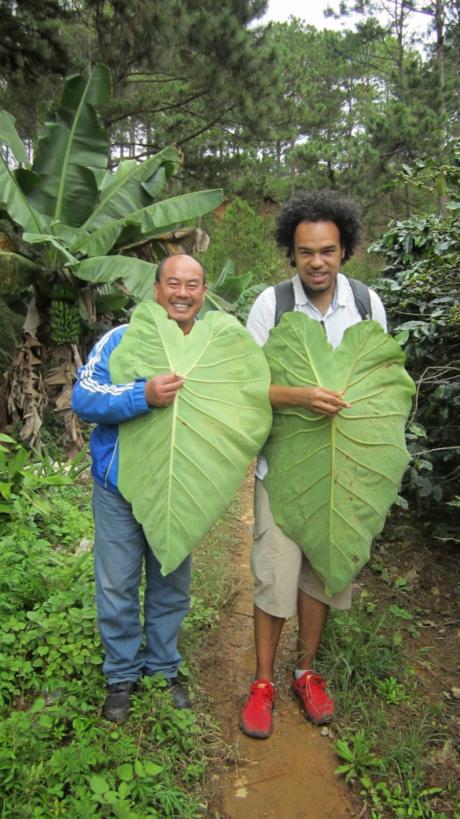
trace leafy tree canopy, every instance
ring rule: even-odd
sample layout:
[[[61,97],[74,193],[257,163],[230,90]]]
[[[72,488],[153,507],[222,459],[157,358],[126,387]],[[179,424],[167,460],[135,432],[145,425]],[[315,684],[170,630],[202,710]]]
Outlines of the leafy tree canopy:
[[[0,73],[4,81],[18,74],[24,82],[32,80],[45,71],[60,75],[65,69],[67,54],[59,34],[59,24],[69,18],[66,10],[58,0],[22,0],[18,2],[11,0],[0,0],[0,15],[2,30],[0,41]]]

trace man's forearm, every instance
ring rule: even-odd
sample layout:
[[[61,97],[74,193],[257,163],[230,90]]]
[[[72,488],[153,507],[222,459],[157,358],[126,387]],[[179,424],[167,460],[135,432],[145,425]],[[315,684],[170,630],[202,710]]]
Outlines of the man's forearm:
[[[278,408],[283,408],[293,406],[304,406],[307,397],[306,393],[308,388],[289,386],[271,384],[269,392],[269,398],[273,407]]]
[[[271,384],[269,394],[270,402],[274,408],[285,408],[295,406],[320,414],[330,415],[332,416],[338,413],[341,409],[351,407],[349,403],[343,400],[342,393],[332,391],[322,387],[317,386],[311,387],[302,387],[278,385]]]

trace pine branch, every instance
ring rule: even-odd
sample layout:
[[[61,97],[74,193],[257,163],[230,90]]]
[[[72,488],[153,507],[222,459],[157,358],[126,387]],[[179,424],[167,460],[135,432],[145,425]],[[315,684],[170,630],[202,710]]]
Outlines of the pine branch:
[[[229,107],[226,111],[222,112],[215,118],[200,129],[187,136],[182,139],[177,141],[175,145],[180,146],[189,141],[195,138],[210,129],[216,124],[217,124],[224,114],[236,107],[235,105]]]
[[[201,98],[205,96],[209,93],[209,89],[205,89],[190,96],[182,101],[172,102],[156,108],[143,108],[131,109],[116,117],[106,119],[105,121],[108,127],[129,117],[155,114],[179,108],[183,105]]]

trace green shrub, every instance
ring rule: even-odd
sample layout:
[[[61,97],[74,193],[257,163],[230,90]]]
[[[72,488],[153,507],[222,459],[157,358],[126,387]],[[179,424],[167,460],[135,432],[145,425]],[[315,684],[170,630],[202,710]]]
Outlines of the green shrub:
[[[226,261],[230,258],[235,266],[236,276],[252,273],[252,284],[264,282],[268,284],[286,277],[286,265],[284,257],[279,251],[265,221],[242,199],[236,198],[226,210],[221,223],[215,229],[210,229],[211,239],[210,247],[202,258],[211,282],[217,279]]]
[[[460,229],[458,214],[460,207],[460,165],[453,160],[452,165],[441,168],[450,183],[451,199],[445,213],[417,216],[393,223],[381,239],[369,248],[385,258],[384,277],[377,286],[386,306],[391,327],[405,348],[408,369],[418,386],[412,422],[409,426],[409,447],[414,459],[405,481],[405,493],[414,500],[419,514],[430,520],[443,518],[443,525],[438,528],[439,537],[454,538],[458,536],[452,526],[454,507],[451,502],[455,494],[459,471],[460,431],[460,355],[458,341],[460,322],[460,309],[459,305]],[[419,162],[418,172],[424,172],[423,185],[428,170],[434,175],[440,171],[434,162],[429,169]]]

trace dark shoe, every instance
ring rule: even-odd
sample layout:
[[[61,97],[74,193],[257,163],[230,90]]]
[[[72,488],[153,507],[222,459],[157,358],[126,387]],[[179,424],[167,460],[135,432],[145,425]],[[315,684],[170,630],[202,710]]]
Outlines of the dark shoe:
[[[330,722],[334,716],[334,703],[330,696],[326,693],[326,680],[319,675],[312,672],[307,671],[298,679],[293,678],[291,685],[291,694],[298,699],[302,707],[304,714],[313,724],[318,725],[324,724]]]
[[[108,686],[109,692],[105,700],[102,710],[103,716],[108,720],[118,723],[122,723],[128,716],[131,709],[131,698],[136,688],[136,682],[132,681],[126,681],[112,684]]]
[[[192,707],[190,699],[187,692],[177,677],[167,678],[167,682],[170,694],[176,709],[188,709]]]
[[[250,687],[250,691],[242,710],[240,718],[240,729],[248,736],[260,739],[268,738],[271,734],[273,729],[272,714],[274,708],[276,693],[274,685],[269,681],[260,679],[253,682]]]

